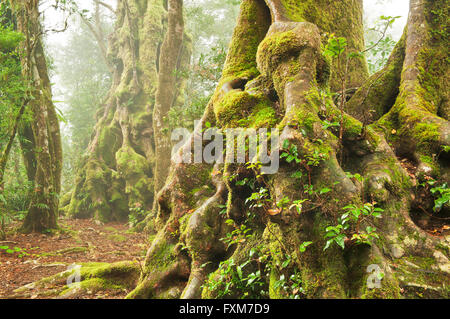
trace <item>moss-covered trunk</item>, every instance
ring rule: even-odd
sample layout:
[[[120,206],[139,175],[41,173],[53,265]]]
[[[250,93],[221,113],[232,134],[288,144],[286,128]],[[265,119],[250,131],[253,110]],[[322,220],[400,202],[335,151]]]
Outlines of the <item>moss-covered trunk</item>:
[[[31,123],[26,130],[30,138],[27,142],[28,146],[24,152],[24,156],[30,159],[27,169],[34,184],[29,210],[22,227],[22,231],[29,232],[35,231],[40,232],[56,228],[61,178],[62,158],[62,151],[59,124],[55,108],[52,101],[51,87],[41,38],[42,35],[38,11],[39,1],[22,1],[11,3],[17,19],[17,30],[25,35],[21,58],[22,70],[25,80],[30,82],[31,86],[30,95],[34,97],[29,103],[33,116]]]
[[[297,297],[304,298],[392,298],[425,296],[448,297],[449,272],[449,242],[443,237],[433,236],[418,227],[412,219],[416,194],[412,183],[426,176],[448,183],[448,154],[438,148],[448,146],[447,87],[448,80],[447,27],[438,29],[438,23],[448,24],[448,10],[443,2],[412,0],[408,25],[385,70],[368,80],[364,58],[351,58],[344,87],[361,87],[347,105],[349,113],[343,113],[327,92],[327,86],[339,92],[343,66],[323,57],[324,31],[347,37],[347,53],[363,50],[361,1],[327,1],[243,0],[241,9],[220,83],[203,116],[202,123],[208,122],[221,128],[240,127],[276,127],[283,131],[278,147],[282,155],[278,172],[272,175],[260,175],[257,165],[250,168],[243,164],[172,164],[169,177],[158,198],[158,232],[147,253],[145,269],[138,286],[128,297],[135,298]],[[418,165],[417,177],[405,171],[396,155],[406,139],[411,146],[408,153]],[[361,122],[364,113],[381,104],[379,120],[373,123]],[[391,84],[383,92],[376,82],[389,80]],[[202,134],[202,128],[198,126],[193,136]],[[440,214],[448,213],[448,207],[444,206]],[[329,123],[342,123],[341,128]],[[425,161],[430,167],[422,170]]]
[[[161,46],[167,25],[167,11],[162,0],[136,1],[124,0],[118,2],[116,24],[115,29],[109,41],[107,59],[113,70],[113,83],[103,107],[99,112],[96,126],[84,160],[78,172],[70,203],[66,208],[69,216],[80,218],[93,217],[102,221],[127,220],[131,209],[138,220],[143,218],[146,211],[151,210],[154,196],[155,131],[153,125],[153,113],[158,85],[158,77]]]
[[[167,0],[168,10],[168,25],[163,44],[162,42],[159,64],[158,85],[153,116],[154,136],[156,157],[155,164],[154,190],[156,194],[163,186],[167,177],[170,163],[167,159],[168,155],[171,154],[171,144],[168,127],[168,119],[169,111],[176,101],[180,88],[176,88],[177,80],[180,76],[176,71],[180,65],[190,61],[183,61],[183,45],[184,24],[183,17],[183,0]]]

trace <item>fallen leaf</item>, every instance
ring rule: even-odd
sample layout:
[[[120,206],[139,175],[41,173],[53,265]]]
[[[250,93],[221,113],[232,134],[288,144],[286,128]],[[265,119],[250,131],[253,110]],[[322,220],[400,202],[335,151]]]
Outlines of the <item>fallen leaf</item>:
[[[280,212],[281,214],[281,209],[270,209],[267,211],[269,215],[274,216],[279,214]]]

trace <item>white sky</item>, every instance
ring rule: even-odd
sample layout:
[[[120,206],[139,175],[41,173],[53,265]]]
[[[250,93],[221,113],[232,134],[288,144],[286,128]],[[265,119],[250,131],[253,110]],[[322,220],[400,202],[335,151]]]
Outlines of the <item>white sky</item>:
[[[403,29],[406,24],[409,8],[409,0],[364,0],[364,21],[371,27],[375,26],[377,20],[381,15],[388,16],[401,16],[401,18],[397,19],[389,32],[394,40],[398,41],[403,33]],[[47,1],[43,1],[41,11],[44,11],[44,23],[45,29],[61,29],[63,25],[65,18],[60,11],[57,12],[49,6],[55,0],[49,0]],[[69,32],[56,33],[48,33],[47,36],[46,43],[51,47],[60,44],[65,44],[67,41]],[[60,101],[64,101],[64,97],[61,93],[60,87],[58,83],[58,70],[55,70],[53,77],[53,89],[54,99]],[[82,9],[92,9],[91,0],[78,0],[79,6]],[[115,4],[117,0],[103,0],[108,3]],[[64,102],[57,103],[60,108],[64,110]]]
[[[368,21],[370,27],[375,24],[376,19],[382,15],[389,16],[402,16],[402,18],[398,19],[393,26],[392,33],[393,39],[397,41],[402,35],[404,25],[406,24],[409,8],[409,0],[364,0],[364,7],[365,21]],[[61,12],[56,12],[44,3],[43,7],[46,8],[45,13],[45,24],[46,28],[61,28],[64,18],[61,17]],[[48,43],[64,43],[67,39],[67,32],[65,33],[53,33],[48,35]],[[83,0],[84,1],[78,1],[80,9],[88,9],[92,8],[91,1]],[[104,2],[115,3],[115,0],[107,0]]]
[[[398,41],[403,33],[403,29],[406,24],[409,10],[409,0],[364,0],[364,9],[365,21],[368,21],[370,27],[374,25],[377,18],[383,15],[395,17],[396,16],[400,16],[402,17],[396,20],[391,31],[392,36],[393,40]]]

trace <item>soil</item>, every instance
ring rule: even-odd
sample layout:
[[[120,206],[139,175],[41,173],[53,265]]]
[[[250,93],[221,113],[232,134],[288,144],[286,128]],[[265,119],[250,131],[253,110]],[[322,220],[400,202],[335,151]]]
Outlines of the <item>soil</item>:
[[[141,263],[145,255],[148,244],[146,240],[149,237],[142,233],[131,232],[127,224],[114,222],[100,225],[93,220],[63,220],[58,221],[61,230],[54,234],[49,235],[41,234],[26,234],[14,233],[13,229],[21,224],[10,224],[9,229],[10,233],[4,240],[0,241],[0,246],[7,246],[13,249],[18,246],[18,251],[12,253],[0,248],[0,298],[7,298],[12,295],[14,290],[25,285],[66,270],[70,265],[87,262],[104,262],[109,263],[121,261],[129,261],[136,260]],[[128,291],[116,291],[111,294],[89,294],[77,297],[90,299],[99,298],[124,298]]]

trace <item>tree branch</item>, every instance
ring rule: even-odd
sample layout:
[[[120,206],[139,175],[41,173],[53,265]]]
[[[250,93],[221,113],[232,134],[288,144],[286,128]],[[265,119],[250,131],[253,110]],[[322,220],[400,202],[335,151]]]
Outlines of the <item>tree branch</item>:
[[[96,0],[93,1],[97,3],[96,4],[100,5],[106,8],[114,14],[116,14],[116,12],[112,6],[102,1]]]

